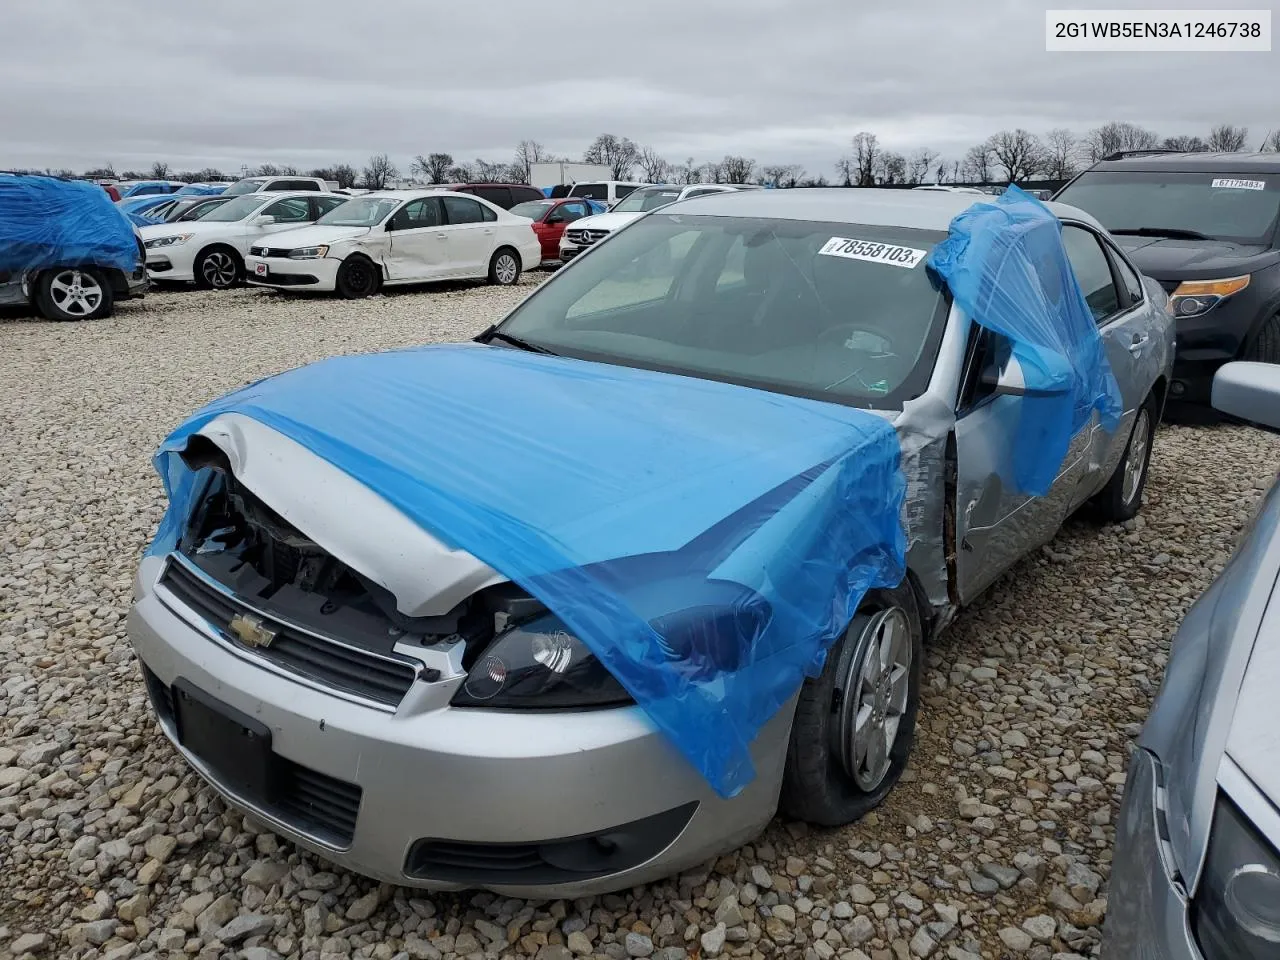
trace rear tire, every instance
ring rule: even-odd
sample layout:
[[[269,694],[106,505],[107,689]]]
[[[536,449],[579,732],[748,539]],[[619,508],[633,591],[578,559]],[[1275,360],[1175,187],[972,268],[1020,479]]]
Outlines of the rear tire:
[[[1276,364],[1280,364],[1280,313],[1266,320],[1259,330],[1257,335],[1241,359]]]
[[[821,675],[803,682],[794,717],[780,796],[780,808],[791,817],[825,827],[855,822],[882,802],[905,771],[913,741],[919,703],[923,634],[918,606],[910,586],[905,581],[895,589],[870,591],[843,637],[830,649]],[[889,669],[877,672],[874,654],[880,654],[879,663],[889,662]]]
[[[376,293],[380,287],[382,278],[376,265],[368,258],[358,255],[352,255],[345,259],[338,269],[335,284],[338,294],[347,299],[360,299],[369,297]]]
[[[495,252],[491,260],[488,273],[488,280],[491,284],[502,285],[515,285],[519,280],[522,268],[520,255],[514,250],[508,247],[502,247]]]
[[[107,279],[100,271],[90,268],[56,268],[41,273],[36,282],[35,302],[40,314],[52,321],[67,322],[108,317],[113,312],[113,294]]]
[[[202,289],[225,290],[242,283],[244,275],[244,263],[238,252],[229,247],[215,246],[202,251],[194,261],[193,269],[196,286]]]
[[[1133,518],[1141,509],[1157,421],[1155,395],[1149,394],[1137,412],[1128,442],[1123,455],[1107,485],[1094,497],[1093,502],[1098,517],[1105,521],[1120,523]]]

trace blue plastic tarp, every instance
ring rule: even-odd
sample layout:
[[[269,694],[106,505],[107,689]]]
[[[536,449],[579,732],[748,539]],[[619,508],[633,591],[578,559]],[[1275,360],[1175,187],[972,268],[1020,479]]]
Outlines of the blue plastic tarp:
[[[188,184],[177,191],[177,195],[190,196],[210,196],[222,194],[227,188],[228,184]]]
[[[94,183],[37,176],[0,176],[0,270],[16,273],[68,265],[92,265],[115,268],[129,274],[135,269],[140,257],[132,226],[102,188]]]
[[[996,199],[975,203],[952,221],[947,239],[933,248],[926,263],[943,278],[955,300],[975,324],[1009,338],[1031,395],[1022,398],[1012,463],[1013,481],[1019,490],[1035,497],[1045,495],[1056,478],[1072,439],[1097,413],[1104,429],[1115,430],[1124,407],[1096,324],[1066,254],[1059,220],[1045,205],[1013,185]]]
[[[171,502],[150,552],[173,550],[191,509],[199,481],[178,455],[192,434],[222,412],[243,414],[293,439],[380,495],[445,544],[471,553],[539,598],[596,656],[720,795],[732,796],[754,777],[748,748],[759,730],[820,666],[868,589],[896,585],[904,577],[903,480],[897,434],[887,419],[866,411],[711,381],[478,345],[452,345],[325,360],[245,387],[203,408],[166,439],[155,459]],[[687,615],[711,603],[722,605],[727,583],[736,589],[731,616]]]

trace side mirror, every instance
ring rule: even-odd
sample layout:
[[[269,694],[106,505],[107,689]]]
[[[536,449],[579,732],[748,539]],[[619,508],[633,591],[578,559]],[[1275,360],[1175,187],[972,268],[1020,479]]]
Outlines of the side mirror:
[[[545,222],[549,225],[555,225],[568,222],[568,217],[563,215],[555,214],[547,218]]]
[[[384,226],[384,230],[387,232],[393,232],[396,228],[394,219],[389,219]]]
[[[271,215],[258,215],[252,221],[255,226],[264,226],[273,224],[276,222],[276,218]]]
[[[1040,397],[1060,395],[1066,391],[1038,389],[1028,386],[1020,363],[1016,356],[1010,355],[1003,368],[988,367],[982,374],[981,381],[995,396]]]
[[[1280,433],[1280,366],[1250,361],[1236,361],[1225,364],[1218,369],[1213,380],[1211,394],[1211,405],[1220,412]]]

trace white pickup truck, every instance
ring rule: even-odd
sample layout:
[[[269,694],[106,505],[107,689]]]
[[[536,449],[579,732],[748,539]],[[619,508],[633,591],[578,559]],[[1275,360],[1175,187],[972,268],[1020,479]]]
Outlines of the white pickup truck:
[[[327,181],[317,177],[297,176],[256,176],[243,178],[237,181],[225,190],[222,196],[231,196],[263,192],[278,192],[311,191],[326,193],[336,192],[339,187],[338,181]]]

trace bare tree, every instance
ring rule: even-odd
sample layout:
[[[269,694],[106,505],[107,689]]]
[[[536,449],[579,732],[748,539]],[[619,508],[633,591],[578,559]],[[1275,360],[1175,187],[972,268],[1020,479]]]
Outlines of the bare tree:
[[[482,183],[503,182],[508,174],[508,168],[506,164],[488,161],[481,159],[476,159],[470,166],[472,173],[472,182]]]
[[[475,175],[474,171],[470,165],[465,163],[451,165],[446,172],[444,182],[462,183],[473,182]]]
[[[411,171],[425,178],[430,184],[441,184],[447,182],[449,170],[454,164],[453,157],[447,153],[438,152],[429,154],[425,157],[421,155],[417,156],[411,166]]]
[[[940,155],[929,148],[925,147],[913,152],[908,159],[906,182],[912,184],[921,184],[927,178],[934,163]]]
[[[1128,122],[1118,122],[1112,121],[1088,132],[1084,138],[1083,143],[1090,162],[1096,162],[1106,156],[1121,151],[1156,149],[1159,139],[1156,133]]]
[[[722,180],[717,181],[732,184],[746,184],[752,182],[756,165],[755,159],[740,156],[726,155],[719,165]]]
[[[357,173],[355,169],[348,164],[337,164],[332,171],[332,179],[338,183],[340,189],[348,189],[353,188],[357,180]]]
[[[671,173],[672,180],[677,184],[686,185],[701,182],[702,170],[700,166],[696,164],[693,157],[688,157],[684,163],[674,166]]]
[[[944,159],[940,158],[935,169],[935,182],[940,184],[945,182],[947,178],[948,162]]]
[[[161,161],[154,162],[149,170],[150,179],[161,180],[168,178],[170,168],[168,164]]]
[[[815,177],[803,177],[797,182],[796,186],[801,187],[826,187],[830,185],[825,176],[819,174]]]
[[[879,154],[875,175],[875,182],[879,184],[888,185],[907,183],[907,160],[903,155],[890,151],[884,151]]]
[[[1247,142],[1248,132],[1247,127],[1238,127],[1227,124],[1219,124],[1212,129],[1207,140],[1207,145],[1210,151],[1219,152],[1239,152],[1244,150]]]
[[[952,163],[950,179],[952,183],[957,183],[961,180],[962,160],[953,160]]]
[[[989,183],[992,177],[992,172],[991,168],[993,160],[991,144],[988,140],[971,147],[966,153],[962,163],[961,170],[966,180],[978,183]]]
[[[1264,138],[1259,151],[1266,152],[1280,152],[1280,130],[1273,130]]]
[[[1044,166],[1044,147],[1036,136],[1022,128],[1011,131],[1001,131],[993,135],[989,141],[991,152],[995,162],[1004,170],[1005,178],[1012,182],[1033,176]]]
[[[793,164],[777,164],[762,167],[759,182],[763,185],[771,185],[778,188],[794,188],[804,175],[804,171],[800,166]]]
[[[278,176],[282,172],[276,164],[266,163],[254,169],[251,174],[253,176],[265,177]]]
[[[113,164],[108,163],[100,167],[88,170],[84,174],[85,178],[94,180],[105,179],[116,179],[116,173]]]
[[[650,147],[646,146],[639,150],[636,161],[640,168],[642,177],[646,182],[653,183],[661,182],[670,175],[672,169],[671,164]]]
[[[1186,152],[1206,152],[1209,148],[1205,141],[1199,136],[1178,135],[1164,138],[1160,145],[1162,149]]]
[[[281,175],[288,176],[297,176],[299,172],[297,167],[293,165],[285,165],[281,167]]]
[[[598,136],[584,154],[584,160],[589,163],[604,164],[610,167],[612,179],[625,180],[630,177],[632,169],[638,160],[639,150],[636,144],[628,138],[620,138],[611,134],[603,134]]]
[[[851,172],[853,182],[860,186],[873,186],[876,182],[876,171],[880,161],[880,152],[877,135],[862,130],[853,137],[853,168]]]
[[[386,189],[389,182],[399,176],[399,172],[386,153],[378,155],[371,156],[363,171],[363,187],[372,190],[379,190]]]
[[[550,161],[552,157],[545,147],[536,140],[525,139],[520,141],[517,146],[514,159],[511,165],[510,172],[513,182],[529,183],[531,178],[531,164]]]
[[[1077,172],[1079,155],[1079,142],[1071,130],[1064,128],[1054,128],[1045,135],[1042,157],[1042,172],[1051,179],[1069,179]]]
[[[835,165],[835,170],[842,187],[852,187],[857,174],[855,161],[853,157],[847,156],[840,158]]]

